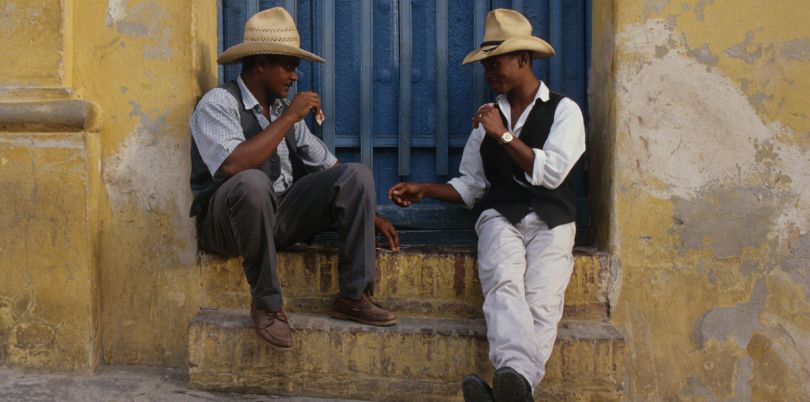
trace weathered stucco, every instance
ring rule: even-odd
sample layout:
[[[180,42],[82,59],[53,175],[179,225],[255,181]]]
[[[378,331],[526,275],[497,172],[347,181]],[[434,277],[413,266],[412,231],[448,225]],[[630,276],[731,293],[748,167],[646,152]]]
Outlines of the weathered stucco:
[[[595,104],[611,111],[596,122],[603,132],[596,141],[611,143],[606,158],[613,194],[600,223],[610,228],[603,245],[614,251],[621,270],[620,290],[612,294],[614,319],[627,333],[629,341],[627,391],[628,400],[804,400],[810,398],[810,305],[808,234],[810,227],[810,127],[808,92],[810,88],[810,30],[805,21],[810,5],[805,2],[630,0],[595,5],[595,12],[612,15],[613,37],[612,57],[608,58],[595,47],[594,70],[612,72],[607,80],[613,88],[607,97],[594,93]],[[606,24],[594,22],[594,44],[604,41],[597,28]]]
[[[805,21],[810,9],[807,1],[607,0],[593,2],[593,39],[591,79],[591,193],[598,246],[612,253],[609,294],[612,321],[627,334],[627,400],[810,400],[810,135],[810,29]],[[187,357],[188,324],[205,297],[188,210],[188,117],[199,95],[215,84],[216,6],[210,0],[0,1],[0,52],[13,55],[0,63],[0,104],[37,115],[15,101],[51,102],[67,111],[76,100],[93,101],[105,117],[91,124],[78,115],[51,121],[22,121],[0,131],[0,205],[8,206],[0,215],[2,228],[15,228],[0,233],[0,324],[1,362],[48,368],[94,368],[100,356],[105,363],[183,367]]]
[[[107,116],[102,132],[104,198],[102,204],[101,250],[99,263],[103,285],[100,296],[104,363],[183,367],[186,355],[187,324],[199,307],[199,272],[196,268],[196,244],[192,219],[187,217],[191,198],[187,182],[190,169],[188,158],[189,139],[187,121],[199,95],[215,84],[216,4],[205,0],[159,1],[110,0],[103,2],[76,2],[74,11],[76,20],[85,22],[76,26],[75,62],[75,89],[80,96],[99,102]]]
[[[0,86],[9,86],[13,87],[26,86],[53,87],[62,85],[65,78],[65,39],[64,32],[67,8],[63,1],[45,0],[2,0],[0,6],[0,54],[4,55],[0,61]]]

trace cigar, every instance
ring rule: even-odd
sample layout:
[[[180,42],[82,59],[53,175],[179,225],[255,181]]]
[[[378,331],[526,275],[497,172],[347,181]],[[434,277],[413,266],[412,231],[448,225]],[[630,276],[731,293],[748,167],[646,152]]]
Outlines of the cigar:
[[[325,116],[322,110],[323,109],[319,109],[315,116],[315,119],[316,123],[320,126],[322,125],[324,120],[325,120]]]

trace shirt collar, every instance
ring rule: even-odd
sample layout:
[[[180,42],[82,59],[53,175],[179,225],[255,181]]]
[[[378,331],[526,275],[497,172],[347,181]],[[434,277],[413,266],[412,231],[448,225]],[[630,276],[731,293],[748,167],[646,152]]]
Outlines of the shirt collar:
[[[543,81],[540,81],[540,84],[533,101],[529,104],[518,119],[514,127],[511,127],[511,107],[504,93],[495,97],[501,111],[506,118],[508,126],[507,128],[519,135],[531,109],[532,110],[538,99],[545,103],[550,99],[550,91]]]
[[[259,105],[257,100],[247,87],[242,78],[240,74],[237,77],[237,83],[241,92],[243,105],[246,110],[251,110],[255,107]]]
[[[547,102],[550,98],[550,90],[544,82],[540,80],[540,85],[538,90],[535,95],[534,101],[539,99],[543,102]],[[505,94],[499,94],[496,98],[499,104],[508,104]]]
[[[260,108],[259,102],[248,88],[244,82],[241,75],[238,75],[236,80],[240,90],[242,97],[243,105],[246,110],[252,110],[258,107]],[[283,99],[277,98],[274,103],[272,107],[274,113],[280,107],[285,104]]]

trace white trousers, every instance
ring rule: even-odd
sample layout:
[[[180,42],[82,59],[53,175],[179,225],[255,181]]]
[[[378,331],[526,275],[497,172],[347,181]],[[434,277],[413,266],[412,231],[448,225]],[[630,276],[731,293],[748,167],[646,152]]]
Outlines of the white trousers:
[[[572,273],[574,262],[572,254],[576,228],[575,223],[564,224],[551,229],[532,211],[515,226],[494,209],[487,209],[480,215],[475,227],[478,237],[478,272],[485,299],[483,309],[486,321],[490,360],[496,369],[506,366],[511,367],[526,378],[534,390],[545,374],[545,365],[551,354],[556,338],[558,323],[563,314],[564,294]]]

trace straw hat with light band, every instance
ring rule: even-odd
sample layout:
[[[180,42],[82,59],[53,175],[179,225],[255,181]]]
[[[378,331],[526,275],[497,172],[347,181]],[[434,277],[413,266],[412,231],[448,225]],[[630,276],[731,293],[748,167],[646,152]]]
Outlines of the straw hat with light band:
[[[300,48],[300,38],[294,20],[284,8],[278,7],[262,11],[254,15],[246,22],[243,42],[229,48],[220,55],[217,61],[221,64],[239,63],[242,58],[249,56],[267,54],[292,56],[312,61],[324,63],[324,59]]]
[[[479,49],[474,50],[465,57],[462,64],[467,64],[482,60],[490,57],[522,50],[531,51],[535,58],[551,57],[556,53],[550,44],[543,40],[532,35],[532,27],[529,21],[520,13],[510,9],[494,9],[487,14],[483,41]]]

